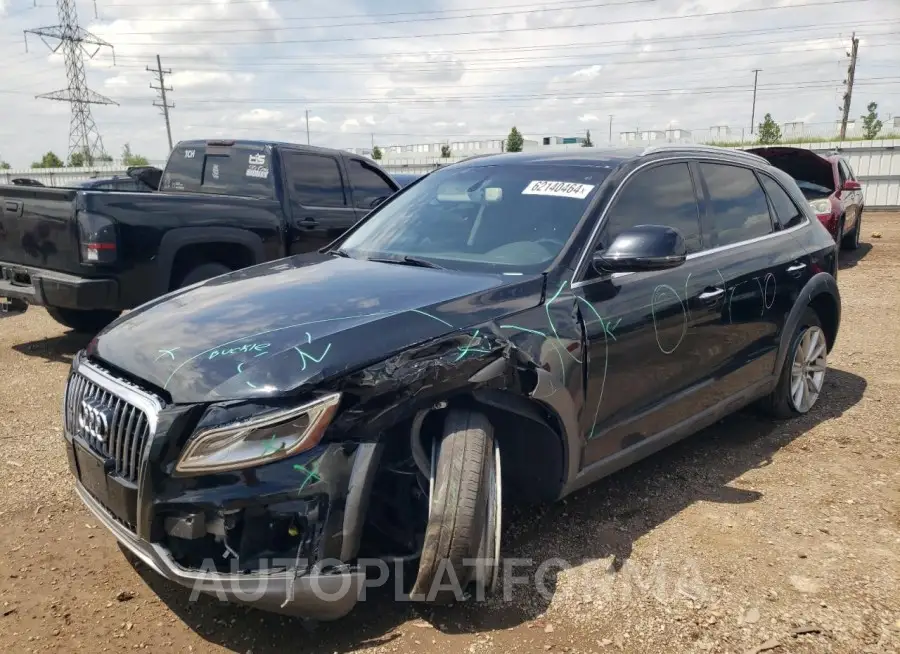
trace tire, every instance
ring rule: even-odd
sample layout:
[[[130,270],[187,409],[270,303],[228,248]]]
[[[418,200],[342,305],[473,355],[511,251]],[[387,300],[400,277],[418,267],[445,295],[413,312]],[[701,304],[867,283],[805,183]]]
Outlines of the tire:
[[[179,289],[208,279],[232,272],[232,269],[222,264],[216,263],[206,263],[197,266],[186,273],[177,284],[174,288]]]
[[[782,369],[778,383],[774,391],[762,400],[761,407],[771,417],[777,419],[787,419],[808,413],[821,395],[827,370],[827,340],[820,319],[814,310],[807,308],[802,316],[793,336]],[[811,340],[814,334],[825,346],[820,359],[814,362],[822,367],[821,376],[814,374],[817,381],[818,390],[810,403],[797,402],[792,392],[795,388],[793,375],[794,365],[798,358],[800,348],[809,342],[804,340],[808,333]],[[819,349],[819,343],[815,343],[814,349]],[[802,376],[809,376],[805,371]]]
[[[465,410],[450,410],[445,420],[443,437],[439,445],[429,517],[417,576],[410,599],[443,604],[463,599],[456,591],[462,591],[480,576],[477,566],[470,565],[471,560],[490,549],[490,556],[495,556],[495,548],[499,551],[499,543],[491,535],[485,548],[486,532],[499,532],[499,518],[491,509],[494,496],[490,489],[496,471],[493,429],[487,418],[481,413]],[[491,570],[478,582],[490,587]],[[497,523],[490,519],[491,514],[496,517]]]
[[[857,215],[857,220],[852,232],[848,234],[841,239],[841,249],[852,251],[859,248],[861,231],[862,211]]]
[[[108,325],[120,315],[120,311],[100,310],[85,310],[57,307],[46,307],[47,312],[57,322],[79,333],[93,334],[98,332]]]

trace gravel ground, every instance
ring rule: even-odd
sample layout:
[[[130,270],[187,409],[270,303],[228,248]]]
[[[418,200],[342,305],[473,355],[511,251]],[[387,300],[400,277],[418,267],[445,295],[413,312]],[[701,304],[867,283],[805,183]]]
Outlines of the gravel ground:
[[[550,568],[544,578],[545,593],[517,587],[510,600],[432,609],[378,599],[367,601],[341,622],[312,627],[301,622],[204,599],[190,603],[189,593],[126,561],[109,534],[93,520],[74,495],[61,444],[60,407],[68,362],[87,340],[67,333],[38,308],[0,323],[0,539],[0,651],[83,651],[274,652],[290,649],[317,652],[661,652],[900,653],[900,367],[900,214],[868,213],[861,250],[844,256],[839,281],[843,298],[843,323],[822,398],[813,413],[793,422],[773,424],[747,413],[739,414],[540,513],[516,516],[505,531],[504,554],[538,561],[558,556],[570,566]]]

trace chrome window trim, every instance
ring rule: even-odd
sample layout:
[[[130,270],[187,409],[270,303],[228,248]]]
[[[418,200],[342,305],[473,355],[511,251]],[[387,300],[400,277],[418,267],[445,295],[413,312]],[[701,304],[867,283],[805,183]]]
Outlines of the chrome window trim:
[[[768,175],[763,166],[755,166],[747,161],[738,161],[728,156],[719,156],[705,152],[701,154],[682,154],[675,156],[646,162],[636,167],[622,180],[598,218],[594,227],[574,269],[573,280],[570,286],[573,290],[605,279],[594,279],[586,280],[581,278],[586,273],[588,256],[595,241],[606,220],[607,216],[623,189],[633,176],[644,169],[657,164],[699,162],[706,161],[746,168],[755,172]],[[687,255],[687,260],[691,260],[791,233],[809,225],[809,215],[804,211],[804,221],[798,225],[788,229],[776,230],[769,234],[714,248],[706,249]],[[627,276],[635,273],[616,273],[615,277]],[[765,194],[765,189],[760,186]]]
[[[81,361],[77,368],[72,371],[82,376],[144,412],[148,422],[148,435],[142,452],[139,457],[139,469],[137,481],[137,495],[136,532],[139,537],[149,537],[149,534],[143,533],[145,520],[143,513],[143,491],[146,483],[147,459],[156,433],[158,422],[158,415],[164,405],[159,398],[113,376],[102,369],[86,361]]]

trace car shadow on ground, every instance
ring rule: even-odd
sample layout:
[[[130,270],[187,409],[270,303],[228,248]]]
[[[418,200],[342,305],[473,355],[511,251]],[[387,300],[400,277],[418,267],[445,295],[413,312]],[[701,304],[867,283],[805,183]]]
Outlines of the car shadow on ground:
[[[93,335],[71,331],[61,335],[14,345],[13,349],[24,355],[43,358],[50,362],[64,363],[69,364],[77,352],[87,346]]]
[[[830,369],[822,399],[811,414],[783,422],[770,421],[748,408],[671,447],[553,505],[515,511],[504,531],[503,556],[533,560],[533,568],[516,568],[515,575],[533,573],[541,561],[557,557],[575,566],[610,559],[609,569],[619,570],[630,558],[634,542],[697,501],[740,505],[756,503],[762,494],[730,485],[747,471],[772,464],[774,454],[823,421],[834,419],[859,402],[866,388],[866,380],[844,370]],[[139,564],[135,566],[146,583],[190,628],[207,640],[235,652],[273,653],[292,646],[307,652],[340,653],[386,644],[402,636],[396,628],[414,618],[411,638],[430,639],[429,625],[445,634],[473,634],[518,626],[544,614],[557,587],[558,566],[548,569],[540,594],[531,583],[514,589],[512,603],[497,597],[483,603],[471,602],[448,607],[436,607],[392,601],[390,588],[377,597],[373,592],[346,619],[313,627],[303,621],[218,602],[215,598],[202,596],[191,603],[189,591],[168,582]]]
[[[873,248],[872,244],[861,242],[856,250],[841,251],[839,255],[839,269],[842,270],[851,268],[857,265],[862,259],[866,257]]]

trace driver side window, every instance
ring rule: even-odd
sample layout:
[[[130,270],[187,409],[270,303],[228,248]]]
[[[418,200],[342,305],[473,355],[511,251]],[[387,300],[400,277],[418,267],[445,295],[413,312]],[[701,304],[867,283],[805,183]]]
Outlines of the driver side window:
[[[688,163],[673,163],[656,166],[638,173],[630,180],[615,201],[607,215],[600,247],[605,248],[622,232],[638,225],[655,224],[675,228],[682,234],[688,253],[698,252],[701,248],[699,208]]]

